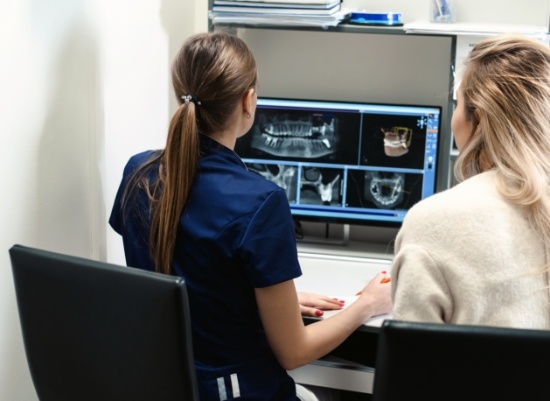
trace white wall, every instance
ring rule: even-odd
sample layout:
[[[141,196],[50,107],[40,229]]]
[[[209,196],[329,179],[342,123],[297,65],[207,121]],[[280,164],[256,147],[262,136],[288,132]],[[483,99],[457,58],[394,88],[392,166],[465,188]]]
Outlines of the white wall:
[[[169,85],[169,62],[182,40],[194,32],[207,30],[206,0],[1,0],[0,6],[0,136],[2,147],[0,170],[3,192],[0,217],[0,400],[29,401],[37,399],[26,363],[19,325],[8,250],[15,243],[93,258],[120,260],[120,239],[110,239],[106,219],[124,162],[129,155],[144,148],[162,145],[173,103]]]

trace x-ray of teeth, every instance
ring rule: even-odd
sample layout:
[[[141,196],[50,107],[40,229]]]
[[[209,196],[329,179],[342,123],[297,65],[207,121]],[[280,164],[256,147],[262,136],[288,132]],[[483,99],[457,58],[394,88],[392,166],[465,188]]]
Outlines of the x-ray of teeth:
[[[251,147],[275,156],[282,157],[317,158],[333,154],[336,150],[338,141],[336,125],[338,120],[334,117],[318,116],[305,113],[296,114],[280,113],[276,115],[259,113],[256,118],[258,126],[252,132],[252,138]]]
[[[265,178],[274,183],[285,190],[289,202],[296,202],[297,174],[297,167],[293,166],[251,163],[246,166],[251,171],[253,171],[261,175]]]
[[[404,195],[404,174],[391,172],[369,172],[365,172],[365,198],[371,201],[378,207],[382,209],[388,209],[393,208],[400,204],[403,200]]]
[[[314,167],[306,167],[302,169],[300,199],[300,203],[307,204],[332,205],[337,205],[341,203],[340,196],[341,180],[342,174],[340,170],[336,170],[336,176],[333,168],[332,170],[332,174],[329,174],[330,169],[322,169]],[[328,176],[334,176],[331,178]]]
[[[380,129],[384,135],[384,151],[387,156],[394,157],[398,157],[408,153],[410,145],[412,140],[413,130],[409,128],[403,127],[399,127],[395,126],[390,129],[382,128]]]

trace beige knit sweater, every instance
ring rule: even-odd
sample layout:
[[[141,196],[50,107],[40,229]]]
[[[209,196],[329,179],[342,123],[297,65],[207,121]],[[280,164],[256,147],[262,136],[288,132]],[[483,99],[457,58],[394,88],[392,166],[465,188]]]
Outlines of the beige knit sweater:
[[[393,318],[404,320],[550,329],[550,304],[548,274],[539,272],[546,261],[544,245],[529,225],[521,209],[504,199],[495,188],[495,172],[487,172],[473,177],[454,187],[416,204],[409,212],[397,237],[395,249],[396,254],[392,271],[392,293],[394,300]]]

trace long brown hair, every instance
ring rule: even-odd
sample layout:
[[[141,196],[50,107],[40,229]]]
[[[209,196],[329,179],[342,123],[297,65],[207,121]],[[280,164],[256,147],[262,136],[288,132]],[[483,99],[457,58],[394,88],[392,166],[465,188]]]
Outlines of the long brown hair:
[[[191,189],[198,171],[198,164],[200,157],[200,139],[199,134],[212,135],[225,129],[231,115],[239,105],[246,92],[257,85],[257,70],[255,60],[251,51],[243,41],[237,37],[223,32],[195,34],[187,39],[173,61],[172,68],[172,83],[179,106],[171,120],[165,148],[156,154],[153,158],[142,165],[130,179],[124,195],[124,204],[128,202],[133,192],[139,189],[146,191],[149,200],[150,230],[150,248],[156,271],[170,274],[179,220],[189,198]],[[147,181],[147,170],[154,166],[158,166],[158,178],[152,182]]]

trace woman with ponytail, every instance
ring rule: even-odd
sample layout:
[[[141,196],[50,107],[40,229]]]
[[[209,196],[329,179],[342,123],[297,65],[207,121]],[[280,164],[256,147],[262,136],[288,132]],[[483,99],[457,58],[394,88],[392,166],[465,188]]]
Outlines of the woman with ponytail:
[[[455,141],[460,153],[455,165],[455,174],[461,183],[416,205],[410,210],[398,235],[392,277],[395,319],[543,329],[550,329],[550,251],[550,46],[537,40],[515,35],[501,35],[484,40],[473,48],[466,62],[451,125]]]
[[[179,107],[171,120],[165,149],[134,155],[126,165],[109,222],[122,237],[128,266],[181,276],[187,283],[191,313],[194,351],[201,400],[256,400],[297,401],[295,384],[286,371],[309,363],[325,355],[340,344],[358,327],[370,317],[389,312],[391,308],[390,285],[381,282],[386,273],[380,273],[365,287],[357,301],[333,317],[305,326],[302,320],[300,302],[307,305],[342,308],[338,301],[313,294],[297,294],[293,280],[302,274],[297,255],[293,221],[285,191],[259,175],[249,172],[233,150],[237,139],[249,131],[253,123],[257,97],[257,68],[252,52],[240,38],[225,33],[217,32],[194,35],[186,41],[173,62],[172,80]]]

